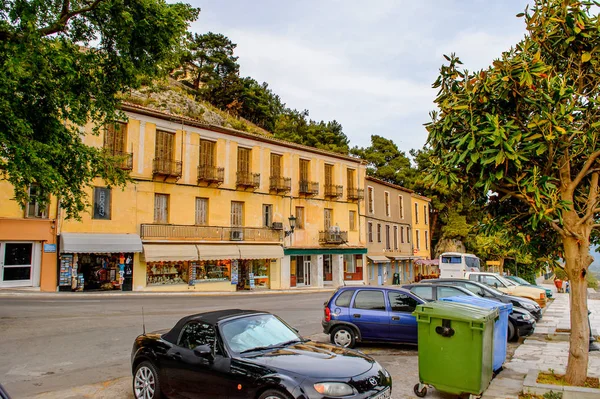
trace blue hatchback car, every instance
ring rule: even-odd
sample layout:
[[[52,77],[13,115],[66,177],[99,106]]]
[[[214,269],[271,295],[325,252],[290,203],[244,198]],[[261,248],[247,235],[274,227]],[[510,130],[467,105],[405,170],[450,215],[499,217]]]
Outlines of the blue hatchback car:
[[[379,287],[340,287],[325,304],[324,313],[322,324],[324,333],[329,334],[332,343],[342,347],[353,348],[357,342],[388,342],[417,344],[417,326],[416,319],[412,314],[417,305],[426,303],[406,289]]]

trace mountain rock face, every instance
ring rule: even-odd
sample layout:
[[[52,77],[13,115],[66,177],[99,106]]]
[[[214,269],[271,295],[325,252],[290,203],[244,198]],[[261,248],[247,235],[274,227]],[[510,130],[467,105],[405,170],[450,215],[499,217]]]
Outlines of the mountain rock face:
[[[449,252],[466,253],[466,249],[464,245],[461,240],[455,239],[441,239],[437,244],[434,251],[436,259],[440,255],[445,252]]]

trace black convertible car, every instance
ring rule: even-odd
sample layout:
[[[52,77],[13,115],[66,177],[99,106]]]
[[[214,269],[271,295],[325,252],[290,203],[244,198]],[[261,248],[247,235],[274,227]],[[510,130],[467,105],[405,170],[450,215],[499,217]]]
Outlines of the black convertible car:
[[[369,398],[386,399],[391,397],[392,381],[388,372],[374,360],[360,352],[302,339],[295,330],[275,315],[264,312],[235,309],[211,312],[193,315],[183,318],[170,331],[145,334],[137,337],[133,346],[132,354],[133,390],[137,399],[157,399],[162,397],[183,398],[245,398],[268,399],[304,399],[342,397],[347,398]]]

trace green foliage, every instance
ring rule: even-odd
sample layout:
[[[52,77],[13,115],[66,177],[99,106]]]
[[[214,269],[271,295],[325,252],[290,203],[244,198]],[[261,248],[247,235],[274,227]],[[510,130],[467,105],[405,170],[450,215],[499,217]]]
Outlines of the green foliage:
[[[0,3],[0,178],[8,180],[15,188],[15,199],[22,205],[28,201],[28,185],[35,183],[39,186],[44,200],[49,193],[58,196],[69,217],[77,217],[86,207],[85,190],[98,175],[109,185],[124,185],[128,178],[127,173],[118,168],[115,160],[98,149],[82,144],[80,127],[93,122],[96,134],[105,122],[116,119],[117,93],[140,84],[141,77],[160,75],[174,64],[175,56],[181,49],[181,40],[190,22],[197,17],[198,10],[182,3],[168,4],[161,0],[115,0],[94,2],[34,0],[29,2],[9,1]]]
[[[371,145],[365,148],[353,147],[351,153],[367,161],[367,172],[369,175],[391,183],[400,185],[407,188],[412,185],[414,174],[410,161],[404,152],[400,151],[397,146],[392,140],[376,135],[371,135]]]
[[[589,288],[598,289],[598,280],[596,276],[592,273],[588,272],[586,275],[586,281]]]

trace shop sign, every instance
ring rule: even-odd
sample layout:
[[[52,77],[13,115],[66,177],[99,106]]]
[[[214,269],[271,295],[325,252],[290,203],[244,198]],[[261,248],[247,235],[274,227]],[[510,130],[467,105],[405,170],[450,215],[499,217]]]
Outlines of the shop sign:
[[[47,253],[56,253],[56,244],[44,244],[44,252]]]

